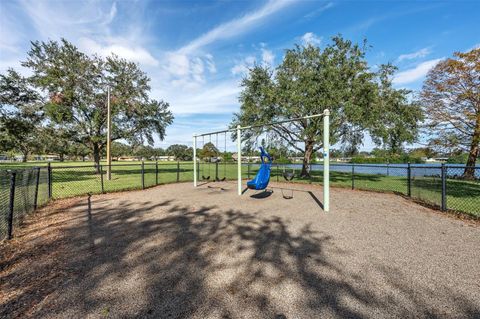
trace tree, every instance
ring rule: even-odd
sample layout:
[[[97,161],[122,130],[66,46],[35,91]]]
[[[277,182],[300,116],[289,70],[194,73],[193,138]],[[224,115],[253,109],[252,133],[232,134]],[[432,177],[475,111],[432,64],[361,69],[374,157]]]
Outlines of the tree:
[[[188,147],[189,146],[178,144],[172,144],[174,145],[170,145],[166,150],[166,153],[171,156],[174,156],[176,160],[191,160],[193,157],[193,149]]]
[[[148,146],[142,145],[141,145],[137,147],[135,151],[135,155],[140,157],[149,159],[150,158],[155,156],[155,150],[152,146],[146,145]]]
[[[166,126],[172,123],[173,117],[166,102],[149,99],[149,79],[145,73],[139,69],[138,65],[113,55],[105,59],[97,56],[90,57],[79,51],[74,45],[63,39],[60,43],[55,41],[43,42],[33,42],[26,61],[21,64],[32,70],[33,74],[31,78],[32,82],[50,97],[50,101],[45,105],[45,112],[49,120],[67,130],[74,133],[73,138],[75,142],[80,143],[90,148],[95,162],[98,168],[101,153],[106,144],[107,110],[106,106],[107,96],[107,87],[110,87],[113,95],[111,99],[112,119],[112,141],[122,139],[136,145],[145,143],[153,145],[153,134],[157,133],[160,139],[164,139]]]
[[[133,155],[133,152],[132,147],[126,144],[116,141],[112,143],[111,148],[111,156],[114,157],[129,156]]]
[[[69,155],[73,150],[75,144],[79,144],[73,141],[72,132],[68,131],[61,127],[55,127],[50,125],[39,129],[39,136],[38,136],[41,146],[37,149],[43,153],[57,154],[62,162],[64,161],[65,155]]]
[[[241,84],[243,89],[240,95],[241,108],[239,113],[234,115],[232,126],[241,125],[264,124],[268,122],[294,118],[321,113],[327,108],[331,110],[331,145],[339,141],[356,145],[361,142],[365,130],[373,121],[371,109],[374,105],[376,91],[375,74],[369,71],[365,57],[366,43],[361,46],[344,39],[340,36],[332,37],[332,43],[327,45],[323,51],[319,48],[311,45],[295,47],[287,51],[281,64],[276,69],[276,73],[263,66],[254,66]],[[312,155],[323,147],[323,122],[321,118],[314,118],[271,127],[274,133],[288,143],[290,147],[303,153],[303,162],[301,176],[308,176],[310,163]],[[260,129],[245,130],[245,140],[261,134]]]
[[[480,47],[465,53],[455,52],[454,57],[442,61],[429,71],[421,92],[421,100],[428,118],[432,136],[430,140],[433,145],[468,151],[467,166],[464,171],[464,178],[475,178],[475,164],[480,152]]]
[[[413,102],[409,102],[408,96],[412,93],[410,90],[402,89],[394,89],[392,85],[392,77],[397,68],[389,63],[385,65],[381,65],[378,73],[379,83],[376,101],[377,105],[372,110],[378,112],[375,117],[375,121],[372,122],[371,134],[374,141],[377,145],[382,145],[388,150],[390,154],[403,154],[403,143],[412,143],[417,140],[419,133],[419,123],[424,120],[423,112],[419,103]]]
[[[4,151],[9,151],[16,150],[22,153],[23,161],[26,162],[28,154],[34,149],[39,146],[38,133],[38,127],[40,126],[43,116],[41,105],[41,97],[31,85],[27,79],[10,68],[6,74],[0,75],[0,148]]]
[[[424,157],[428,158],[432,158],[438,155],[438,153],[433,149],[427,146],[428,147],[423,147],[411,149],[408,154],[412,157],[416,157],[420,158]]]
[[[210,162],[213,157],[217,157],[219,155],[219,151],[215,145],[213,143],[209,142],[210,143],[206,143],[203,147],[200,154],[200,157],[204,159],[208,159]]]

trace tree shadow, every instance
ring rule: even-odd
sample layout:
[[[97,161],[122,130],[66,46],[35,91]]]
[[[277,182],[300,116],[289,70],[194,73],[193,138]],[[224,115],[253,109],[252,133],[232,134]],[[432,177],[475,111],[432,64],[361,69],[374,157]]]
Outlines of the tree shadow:
[[[228,318],[234,317],[285,318],[293,311],[300,317],[317,317],[323,315],[336,317],[365,318],[375,314],[409,315],[399,307],[398,312],[390,312],[391,303],[375,292],[375,288],[364,284],[336,261],[352,253],[336,246],[334,238],[313,229],[308,223],[295,230],[284,218],[234,209],[220,209],[214,205],[192,208],[174,200],[134,202],[123,200],[116,204],[93,197],[91,211],[86,201],[82,206],[74,207],[76,214],[81,214],[82,220],[76,219],[66,231],[63,242],[69,255],[64,257],[66,273],[57,274],[60,278],[54,294],[35,308],[34,316],[67,317],[105,316],[124,317],[181,318],[210,316]],[[413,288],[406,285],[407,280],[394,275],[399,269],[382,268],[391,286],[408,295]],[[436,315],[423,299],[411,298],[407,302],[418,314],[431,317]],[[457,308],[459,314],[478,314],[477,309],[466,301]],[[32,265],[31,272],[46,272],[42,265]],[[2,304],[3,311],[15,306]]]

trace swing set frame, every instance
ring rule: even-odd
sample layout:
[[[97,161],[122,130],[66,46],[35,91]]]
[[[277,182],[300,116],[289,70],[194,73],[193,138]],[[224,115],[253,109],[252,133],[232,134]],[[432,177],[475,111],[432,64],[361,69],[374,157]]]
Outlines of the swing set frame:
[[[211,135],[236,131],[237,135],[237,187],[238,195],[241,196],[243,192],[242,187],[242,155],[241,144],[242,140],[241,137],[242,131],[247,129],[265,127],[307,119],[323,117],[323,123],[324,127],[323,134],[323,194],[323,208],[325,212],[328,212],[330,207],[330,140],[329,136],[330,134],[329,130],[330,126],[330,111],[326,108],[323,113],[305,116],[292,119],[284,120],[275,122],[267,123],[261,125],[243,126],[238,125],[235,129],[230,129],[200,134],[193,134],[193,157],[194,187],[198,187],[197,174],[197,156],[196,152],[197,146],[197,138]]]

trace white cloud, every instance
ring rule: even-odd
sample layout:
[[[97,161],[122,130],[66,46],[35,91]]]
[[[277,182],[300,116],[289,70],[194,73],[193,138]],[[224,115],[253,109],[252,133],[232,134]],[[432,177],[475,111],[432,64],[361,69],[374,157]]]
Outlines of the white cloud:
[[[209,54],[202,56],[190,56],[176,52],[167,52],[164,56],[165,63],[160,66],[165,72],[165,80],[175,87],[186,89],[197,89],[206,82],[206,75],[216,73],[216,68],[215,63],[211,54]]]
[[[57,39],[59,35],[64,36],[72,33],[77,34],[84,27],[88,27],[94,24],[100,29],[105,27],[114,20],[117,12],[116,3],[110,4],[100,1],[87,2],[75,1],[30,1],[24,0],[20,2],[22,7],[29,17],[35,27],[36,31],[40,33],[45,38]]]
[[[394,84],[406,84],[411,83],[423,78],[428,72],[432,68],[444,58],[439,59],[429,60],[419,64],[414,68],[397,73],[394,78],[393,81]]]
[[[210,54],[206,54],[205,57],[206,58],[205,62],[207,65],[207,69],[208,67],[209,72],[213,74],[217,72],[216,65],[215,65],[213,56]]]
[[[262,49],[262,63],[266,66],[273,66],[274,61],[275,57],[275,56],[272,51],[266,49]]]
[[[253,67],[256,61],[256,60],[254,56],[247,56],[247,57],[239,62],[236,63],[231,69],[231,73],[234,75],[246,75],[249,71],[249,69]]]
[[[430,54],[431,52],[431,50],[427,47],[428,48],[423,48],[415,52],[406,54],[403,54],[398,57],[398,61],[400,62],[404,60],[408,60],[420,58],[424,57]]]
[[[321,6],[317,9],[305,15],[304,18],[309,19],[311,19],[319,15],[325,11],[333,7],[334,7],[335,4],[333,2],[329,2]]]
[[[319,37],[312,32],[306,32],[301,38],[302,41],[305,46],[309,45],[318,46],[321,44],[322,37]]]
[[[273,14],[296,1],[292,0],[271,0],[258,10],[247,14],[240,18],[232,20],[218,26],[190,42],[190,43],[181,48],[179,51],[183,53],[192,53],[205,46],[221,39],[227,39],[245,32],[246,30],[250,29],[256,24],[260,22],[265,18]]]
[[[238,110],[238,95],[240,91],[240,87],[236,81],[226,81],[206,87],[193,88],[186,94],[184,88],[168,88],[168,90],[159,89],[153,94],[160,96],[170,103],[172,111],[176,114],[229,114]]]
[[[101,42],[89,38],[83,37],[79,39],[79,48],[90,54],[97,54],[101,56],[108,56],[112,54],[116,54],[120,57],[130,61],[138,62],[140,64],[150,66],[158,66],[159,64],[158,60],[154,58],[148,50],[138,45],[130,44],[128,40],[123,38],[106,38]]]

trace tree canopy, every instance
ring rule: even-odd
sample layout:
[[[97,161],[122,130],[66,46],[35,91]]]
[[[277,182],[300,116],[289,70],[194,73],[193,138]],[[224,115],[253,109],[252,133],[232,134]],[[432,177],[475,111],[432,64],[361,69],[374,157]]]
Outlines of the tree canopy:
[[[428,73],[421,94],[421,101],[428,116],[428,124],[431,136],[430,141],[433,146],[449,149],[455,151],[465,151],[469,153],[464,174],[465,178],[473,178],[476,160],[480,153],[480,47],[465,53],[458,52],[454,53],[454,57],[441,61],[432,69]]]
[[[112,141],[123,139],[135,145],[146,143],[153,144],[153,137],[155,132],[161,140],[165,137],[165,129],[173,120],[173,116],[169,109],[168,103],[151,99],[148,94],[150,89],[148,76],[135,63],[127,61],[114,55],[106,58],[95,56],[89,56],[81,52],[72,44],[65,40],[59,41],[33,42],[26,61],[21,64],[30,69],[33,74],[30,79],[31,83],[45,95],[47,100],[43,107],[45,115],[52,126],[60,127],[69,132],[74,132],[71,137],[74,142],[85,145],[90,149],[96,163],[100,162],[100,155],[106,143],[107,113],[107,89],[110,88],[112,95],[111,101],[112,119]]]
[[[382,66],[379,73],[372,72],[365,59],[366,43],[356,44],[337,35],[323,50],[312,45],[302,46],[297,45],[292,49],[286,50],[284,59],[275,70],[259,65],[255,65],[241,83],[242,91],[239,98],[241,105],[240,112],[234,115],[232,126],[239,124],[243,126],[264,124],[270,122],[322,113],[327,108],[331,110],[330,144],[342,143],[348,150],[356,150],[361,144],[366,132],[376,136],[376,143],[382,143],[397,150],[405,141],[413,141],[416,137],[416,130],[409,130],[417,124],[419,117],[416,106],[409,104],[406,96],[407,92],[393,89],[391,85],[391,74],[394,69],[390,66]],[[243,138],[247,141],[264,133],[264,129],[268,129],[273,138],[280,138],[292,148],[303,153],[304,158],[301,176],[309,176],[309,166],[312,156],[323,147],[323,118],[312,118],[285,124],[271,126],[263,129],[252,129],[245,131]],[[415,109],[415,114],[405,119],[403,115]],[[381,119],[388,123],[388,127],[382,127],[378,124]]]
[[[42,103],[41,97],[36,90],[32,86],[27,79],[10,68],[5,74],[0,74],[0,150],[5,151],[16,149],[20,151],[23,155],[23,161],[27,161],[27,156],[31,150],[39,146],[39,141],[38,136],[40,131],[39,127],[43,118]]]

